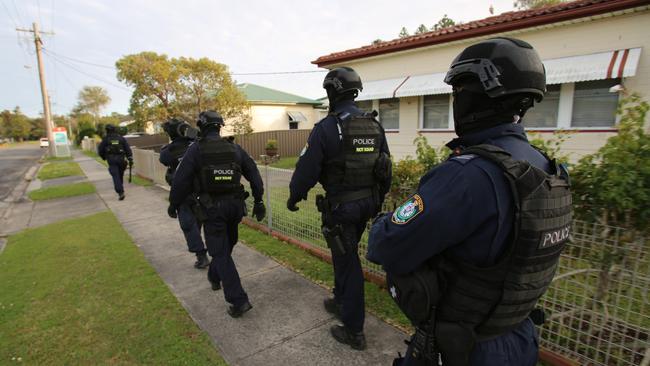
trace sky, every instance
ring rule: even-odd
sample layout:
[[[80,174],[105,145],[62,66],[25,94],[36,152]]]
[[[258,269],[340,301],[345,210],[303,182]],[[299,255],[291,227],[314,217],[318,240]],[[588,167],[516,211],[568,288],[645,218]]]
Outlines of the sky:
[[[30,28],[33,22],[39,23],[42,31],[54,31],[53,36],[43,35],[46,82],[54,114],[68,114],[76,103],[79,90],[86,85],[101,86],[107,89],[112,100],[103,113],[127,113],[131,90],[115,78],[114,62],[125,55],[148,51],[164,53],[172,57],[206,57],[227,65],[238,83],[250,82],[310,98],[318,98],[325,95],[321,85],[324,74],[311,61],[330,53],[366,45],[377,39],[388,40],[396,38],[403,25],[412,33],[421,23],[431,27],[445,14],[457,21],[466,22],[490,16],[489,10],[492,5],[495,14],[513,10],[513,0],[388,1],[384,0],[283,0],[279,1],[245,0],[233,1],[208,0],[0,0],[0,111],[18,106],[29,116],[36,117],[43,110],[32,33],[16,32],[15,27]],[[236,74],[286,71],[317,71],[303,74],[243,75]]]

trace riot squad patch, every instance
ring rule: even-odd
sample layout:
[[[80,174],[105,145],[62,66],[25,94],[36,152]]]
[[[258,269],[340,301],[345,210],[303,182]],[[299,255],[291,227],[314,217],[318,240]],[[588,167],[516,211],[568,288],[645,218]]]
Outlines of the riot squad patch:
[[[424,209],[423,201],[419,195],[415,194],[404,202],[404,203],[395,210],[391,218],[391,221],[396,224],[402,225],[407,223],[421,213]]]
[[[544,249],[562,244],[568,241],[570,237],[571,227],[572,226],[568,225],[567,226],[554,230],[543,233],[539,242],[538,249]]]
[[[359,137],[361,138],[352,138],[352,145],[356,153],[371,153],[375,151],[376,146],[376,138],[365,138]]]

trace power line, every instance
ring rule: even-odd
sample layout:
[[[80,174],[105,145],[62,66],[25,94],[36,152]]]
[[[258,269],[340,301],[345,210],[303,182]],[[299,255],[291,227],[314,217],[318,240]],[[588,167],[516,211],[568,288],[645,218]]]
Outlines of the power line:
[[[79,73],[91,78],[102,82],[108,85],[110,85],[119,89],[130,92],[131,90],[120,85],[107,80],[103,78],[89,73],[85,71],[81,70],[74,66],[66,62],[54,55],[50,52],[46,50],[42,51],[49,56],[54,60],[60,64],[69,68]]]
[[[3,1],[2,4],[10,20],[11,20],[15,27],[16,29],[18,26],[18,24],[9,10],[9,9]]]
[[[98,67],[115,70],[116,68],[113,66],[104,65],[95,63],[74,58],[60,54],[59,54],[48,49],[46,51],[50,54],[54,56],[66,59],[70,61],[71,61],[92,66]]]

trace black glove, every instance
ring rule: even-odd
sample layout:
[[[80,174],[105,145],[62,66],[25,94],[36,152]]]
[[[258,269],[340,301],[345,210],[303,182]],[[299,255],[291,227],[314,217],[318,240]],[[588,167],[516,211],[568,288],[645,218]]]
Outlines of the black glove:
[[[176,218],[178,217],[177,212],[177,208],[172,205],[171,204],[168,208],[167,212],[170,218]]]
[[[131,167],[133,167],[134,164],[133,159],[134,158],[130,157],[128,159],[127,157],[128,163],[128,165]]]
[[[298,209],[300,208],[295,205],[301,200],[296,200],[295,198],[291,197],[290,197],[287,202],[287,209],[293,212],[300,210]]]
[[[266,214],[266,209],[264,203],[261,201],[254,203],[252,214],[257,220],[259,222],[263,220]]]

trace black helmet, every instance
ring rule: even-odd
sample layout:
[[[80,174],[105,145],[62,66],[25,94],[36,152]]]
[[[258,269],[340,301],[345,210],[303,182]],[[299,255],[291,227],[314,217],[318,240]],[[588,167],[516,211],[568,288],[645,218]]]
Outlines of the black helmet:
[[[213,126],[218,129],[225,124],[224,123],[223,119],[219,113],[213,110],[207,110],[209,111],[204,111],[199,114],[197,125],[202,131],[204,131]]]
[[[106,133],[115,133],[117,130],[115,126],[111,124],[107,124],[105,127]]]
[[[171,118],[164,122],[162,126],[163,130],[167,133],[172,140],[184,135],[184,131],[187,127],[183,128],[184,125],[187,125],[187,122],[176,118]]]
[[[348,92],[353,92],[354,98],[361,91],[363,90],[361,79],[356,71],[349,67],[340,67],[330,70],[325,77],[323,83],[323,87],[328,92],[328,96],[339,96]]]
[[[455,58],[444,80],[448,84],[454,86],[462,84],[468,79],[478,79],[483,92],[491,98],[497,98],[503,96],[517,94],[530,94],[538,103],[542,100],[546,90],[546,76],[544,66],[538,54],[529,43],[516,39],[501,37],[483,41],[468,47]]]

